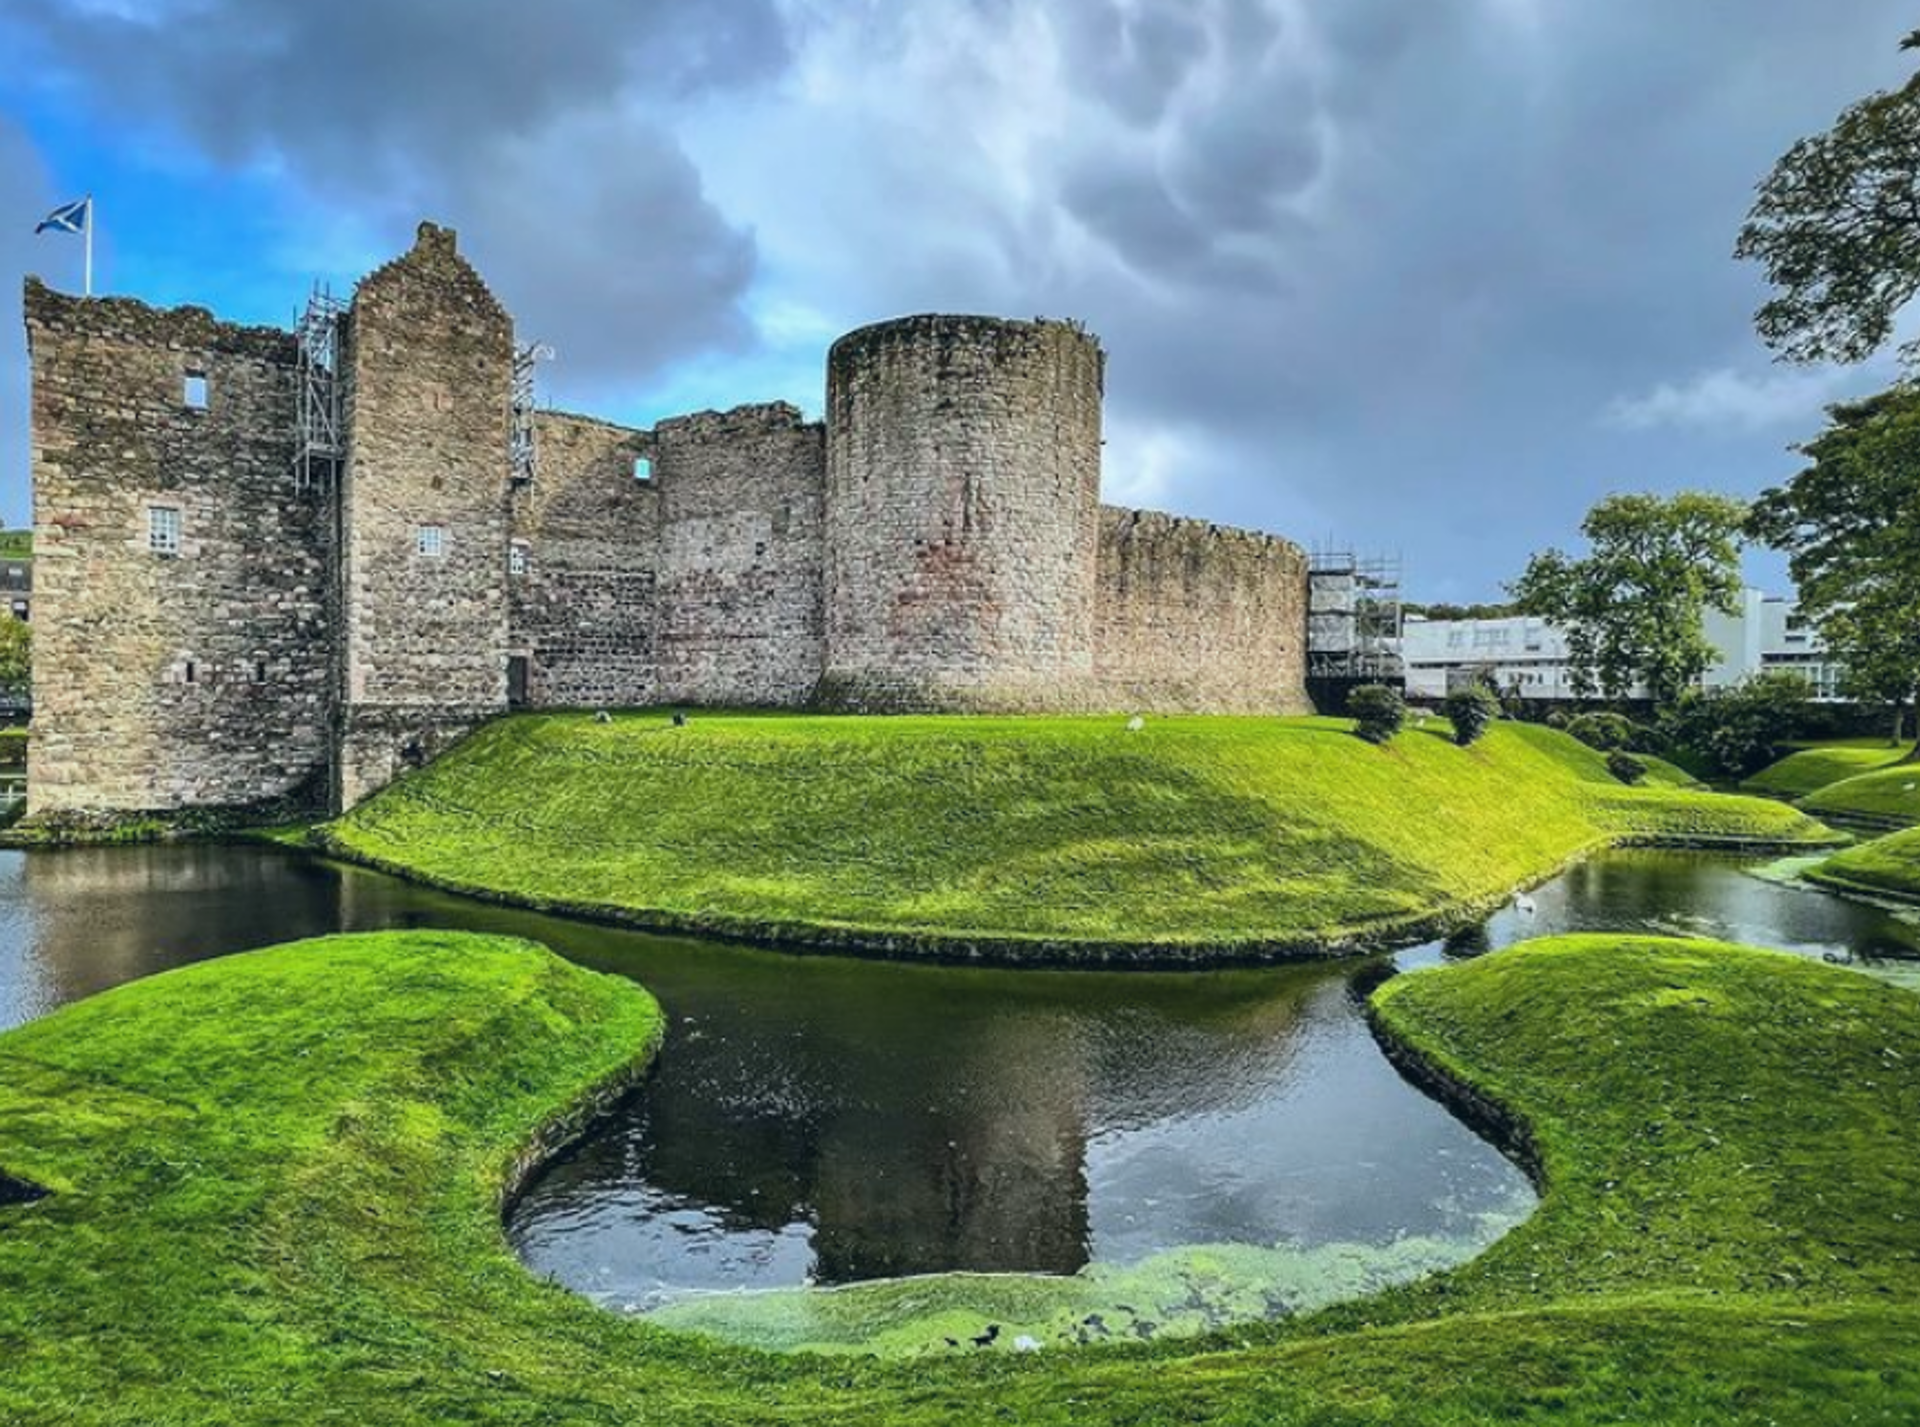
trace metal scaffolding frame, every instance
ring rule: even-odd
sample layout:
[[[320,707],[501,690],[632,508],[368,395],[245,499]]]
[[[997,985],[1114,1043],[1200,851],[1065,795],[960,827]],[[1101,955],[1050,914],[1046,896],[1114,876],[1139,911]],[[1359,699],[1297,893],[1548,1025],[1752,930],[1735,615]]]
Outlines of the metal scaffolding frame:
[[[553,348],[543,343],[534,343],[516,347],[513,361],[510,430],[510,449],[512,480],[517,483],[529,483],[534,479],[536,461],[534,423],[536,407],[536,371],[538,363],[554,356]]]
[[[295,484],[301,491],[332,482],[345,453],[341,373],[340,327],[346,304],[331,293],[329,286],[316,282],[295,328],[297,348],[297,437],[294,464]]]
[[[1350,682],[1396,682],[1404,679],[1403,636],[1402,561],[1399,555],[1361,556],[1350,550],[1317,550],[1309,556],[1308,677]]]

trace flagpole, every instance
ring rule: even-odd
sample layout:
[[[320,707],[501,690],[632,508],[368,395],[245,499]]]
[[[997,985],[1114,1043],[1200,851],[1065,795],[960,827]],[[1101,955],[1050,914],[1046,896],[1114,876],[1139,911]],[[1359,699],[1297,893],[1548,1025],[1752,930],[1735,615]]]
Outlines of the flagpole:
[[[94,215],[93,196],[89,193],[86,197],[86,219],[84,227],[84,296],[92,297],[93,267],[93,245]]]

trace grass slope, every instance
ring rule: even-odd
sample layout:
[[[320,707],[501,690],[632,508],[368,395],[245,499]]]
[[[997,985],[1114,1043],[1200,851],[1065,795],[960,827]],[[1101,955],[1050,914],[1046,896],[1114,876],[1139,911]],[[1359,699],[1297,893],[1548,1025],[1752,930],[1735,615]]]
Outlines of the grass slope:
[[[1862,774],[1880,770],[1905,758],[1910,750],[1905,747],[1891,747],[1883,740],[1850,740],[1805,747],[1784,757],[1740,784],[1743,792],[1789,799],[1803,798],[1833,784]]]
[[[1388,939],[1477,912],[1584,851],[1616,839],[1818,842],[1825,830],[1783,805],[1681,790],[1662,777],[1630,790],[1608,777],[1602,757],[1554,730],[1505,724],[1465,751],[1435,730],[1409,731],[1385,749],[1366,745],[1336,720],[1168,719],[1129,734],[1119,719],[872,718],[702,715],[677,730],[661,716],[544,715],[502,720],[330,826],[325,835],[336,851],[445,886],[549,908],[618,916],[645,924],[900,953],[926,950],[1020,956],[1251,954],[1334,949],[1343,941]]]
[[[1855,776],[1824,786],[1801,800],[1798,806],[1818,816],[1830,816],[1888,828],[1901,828],[1920,822],[1920,765],[1906,763]]]
[[[1847,848],[1808,869],[1802,874],[1810,880],[1845,890],[1854,889],[1906,899],[1920,900],[1920,828],[1913,828]]]
[[[41,1202],[0,1206],[0,1421],[11,1423],[734,1423],[1328,1424],[1898,1422],[1920,1417],[1920,1368],[1909,1348],[1920,1323],[1920,1001],[1845,970],[1709,943],[1587,936],[1526,945],[1465,966],[1401,978],[1375,994],[1378,1020],[1404,1053],[1462,1086],[1532,1146],[1548,1190],[1536,1215],[1466,1268],[1308,1319],[1249,1328],[1196,1345],[930,1357],[907,1363],[757,1355],[604,1313],[523,1273],[499,1232],[498,1185],[539,1125],[648,1058],[661,1024],[653,1003],[630,985],[578,970],[525,943],[452,934],[392,933],[307,943],[203,964],[117,990],[0,1038],[0,1168],[54,1191]]]

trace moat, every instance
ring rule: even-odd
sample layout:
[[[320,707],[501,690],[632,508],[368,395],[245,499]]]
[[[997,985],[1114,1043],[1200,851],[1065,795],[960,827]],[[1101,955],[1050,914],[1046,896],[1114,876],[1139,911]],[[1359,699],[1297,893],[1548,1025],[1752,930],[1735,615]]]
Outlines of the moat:
[[[266,847],[187,846],[0,855],[0,1029],[136,977],[227,952],[329,932],[429,925],[528,935],[582,964],[642,981],[667,1007],[672,1031],[657,1074],[613,1118],[535,1181],[508,1226],[529,1265],[613,1308],[637,1312],[714,1290],[845,1283],[943,1271],[1072,1273],[1090,1264],[1123,1266],[1184,1245],[1388,1246],[1415,1240],[1460,1245],[1462,1257],[1530,1209],[1533,1193],[1517,1169],[1391,1069],[1365,1026],[1353,980],[1382,961],[1184,975],[1011,972],[805,958],[613,930],[474,903]],[[1877,908],[1752,877],[1736,859],[1621,851],[1583,865],[1465,936],[1398,954],[1401,967],[1498,947],[1529,936],[1584,928],[1706,935],[1846,961],[1920,958],[1920,927]]]

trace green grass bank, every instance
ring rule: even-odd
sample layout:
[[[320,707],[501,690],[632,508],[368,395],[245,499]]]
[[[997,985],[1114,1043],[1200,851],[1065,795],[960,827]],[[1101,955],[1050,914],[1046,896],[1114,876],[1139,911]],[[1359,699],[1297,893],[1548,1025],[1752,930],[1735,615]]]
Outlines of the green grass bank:
[[[1884,836],[1843,850],[1812,867],[1803,874],[1809,880],[1842,890],[1853,890],[1905,900],[1920,901],[1920,827]]]
[[[524,1273],[499,1229],[500,1192],[544,1130],[647,1063],[661,1030],[657,1008],[633,985],[576,969],[524,941],[419,932],[332,938],[202,964],[117,990],[0,1037],[0,1169],[51,1193],[0,1209],[0,1420],[18,1424],[464,1423],[1334,1424],[1905,1422],[1920,1414],[1920,1369],[1909,1349],[1920,1318],[1920,1000],[1846,970],[1712,943],[1593,936],[1536,942],[1466,965],[1395,980],[1374,995],[1378,1025],[1410,1066],[1521,1145],[1545,1180],[1540,1210],[1469,1266],[1361,1302],[1184,1344],[878,1359],[761,1354],[605,1313]]]
[[[1820,744],[1797,749],[1740,784],[1744,792],[1793,800],[1803,798],[1833,784],[1898,763],[1911,752],[1908,746],[1890,746],[1885,739],[1854,739]]]
[[[1456,748],[1438,724],[1373,748],[1334,719],[1166,719],[1130,733],[1120,719],[879,718],[697,715],[682,729],[660,716],[540,715],[501,720],[322,831],[325,845],[341,854],[458,891],[659,927],[870,952],[1026,959],[1160,961],[1323,953],[1435,931],[1469,919],[1594,847],[1627,840],[1797,847],[1830,837],[1818,823],[1779,803],[1692,791],[1661,766],[1637,789],[1612,779],[1601,756],[1552,729],[1502,724],[1471,749]]]
[[[1920,764],[1901,763],[1875,771],[1860,774],[1831,783],[1800,799],[1798,806],[1817,817],[1830,817],[1869,827],[1892,830],[1920,823]]]

